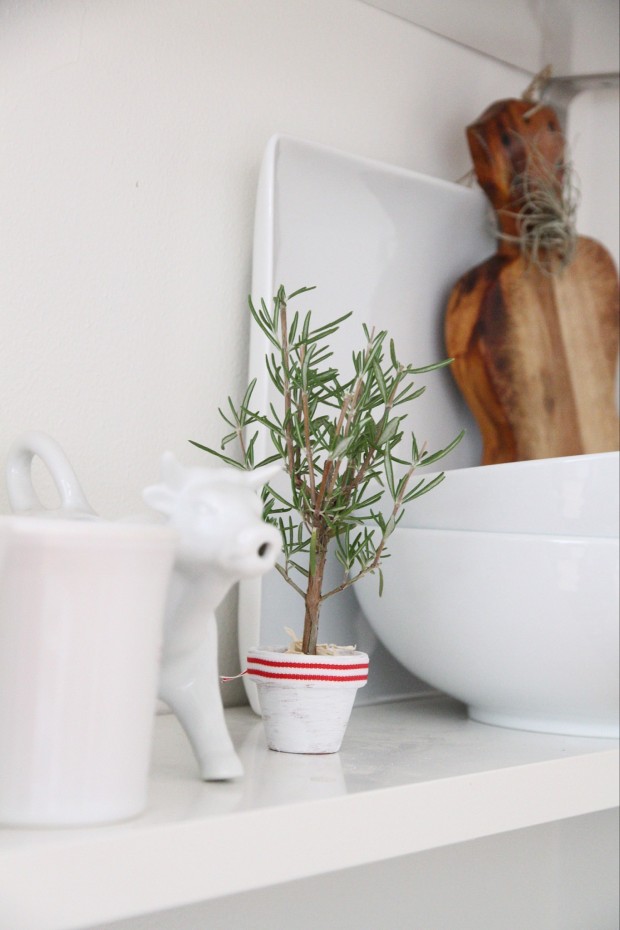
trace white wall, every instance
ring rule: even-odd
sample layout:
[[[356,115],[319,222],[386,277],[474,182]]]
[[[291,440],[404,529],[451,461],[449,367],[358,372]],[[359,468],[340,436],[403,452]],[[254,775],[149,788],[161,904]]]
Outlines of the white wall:
[[[156,477],[160,453],[168,447],[189,464],[206,462],[187,442],[191,438],[215,443],[221,435],[216,408],[229,394],[239,396],[245,378],[254,196],[262,150],[273,132],[284,132],[448,179],[457,179],[470,168],[463,127],[494,99],[521,94],[530,76],[354,0],[0,0],[0,462],[13,439],[26,428],[49,431],[65,448],[95,509],[109,518],[141,509],[140,489]],[[235,598],[229,597],[220,611],[222,667],[232,673],[237,666],[235,643]],[[242,689],[230,685],[228,700],[242,700]],[[9,509],[0,481],[0,513]]]

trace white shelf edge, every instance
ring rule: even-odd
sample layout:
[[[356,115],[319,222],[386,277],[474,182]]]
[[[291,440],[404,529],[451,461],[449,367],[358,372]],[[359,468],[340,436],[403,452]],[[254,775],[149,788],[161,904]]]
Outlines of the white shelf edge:
[[[159,824],[145,823],[144,829],[70,831],[54,831],[54,841],[38,845],[21,844],[0,850],[0,928],[8,930],[71,930],[313,876],[615,807],[618,803],[618,749],[610,748],[539,762],[332,797]]]

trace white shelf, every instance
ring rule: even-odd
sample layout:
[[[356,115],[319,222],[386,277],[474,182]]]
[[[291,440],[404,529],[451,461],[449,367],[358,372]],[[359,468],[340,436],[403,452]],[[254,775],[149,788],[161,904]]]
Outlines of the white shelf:
[[[490,727],[468,721],[460,705],[443,697],[356,708],[342,752],[332,756],[298,756],[275,753],[265,749],[261,721],[246,708],[228,710],[230,730],[246,766],[246,778],[236,783],[206,784],[199,781],[186,739],[172,715],[157,718],[149,810],[141,818],[125,824],[76,830],[0,830],[0,930],[70,930],[276,884],[614,807],[618,804],[618,744],[614,741],[533,734]]]

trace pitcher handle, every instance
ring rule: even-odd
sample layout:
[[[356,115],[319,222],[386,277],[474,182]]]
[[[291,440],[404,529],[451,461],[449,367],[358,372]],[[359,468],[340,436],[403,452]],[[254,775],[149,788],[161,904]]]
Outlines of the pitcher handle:
[[[32,461],[35,455],[41,459],[50,473],[58,491],[61,502],[59,512],[68,517],[97,517],[86,498],[78,479],[61,446],[50,436],[42,432],[31,431],[22,435],[14,442],[9,451],[6,466],[6,478],[9,501],[14,513],[50,512],[41,502],[33,486],[31,469]]]

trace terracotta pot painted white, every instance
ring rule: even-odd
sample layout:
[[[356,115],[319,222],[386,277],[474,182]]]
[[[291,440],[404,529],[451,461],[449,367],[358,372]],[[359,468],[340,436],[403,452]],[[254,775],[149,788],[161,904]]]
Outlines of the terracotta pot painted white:
[[[334,753],[340,749],[358,688],[363,687],[367,682],[369,661],[368,655],[358,651],[326,656],[312,656],[287,652],[285,647],[272,646],[252,649],[248,653],[248,676],[257,686],[260,705],[268,746],[275,751],[298,753]]]

